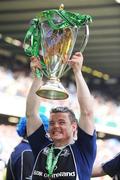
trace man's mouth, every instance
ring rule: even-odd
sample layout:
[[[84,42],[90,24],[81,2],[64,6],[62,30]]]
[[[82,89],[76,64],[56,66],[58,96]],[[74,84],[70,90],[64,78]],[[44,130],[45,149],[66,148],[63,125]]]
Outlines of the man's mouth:
[[[56,136],[61,134],[62,133],[58,131],[54,131],[53,134],[53,135],[57,135]]]

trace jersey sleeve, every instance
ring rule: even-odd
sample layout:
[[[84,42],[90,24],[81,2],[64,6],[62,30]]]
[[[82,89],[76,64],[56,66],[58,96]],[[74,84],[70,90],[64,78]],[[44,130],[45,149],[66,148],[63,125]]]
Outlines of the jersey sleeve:
[[[86,152],[88,148],[88,150],[94,152],[92,151],[96,151],[96,133],[95,129],[93,135],[90,135],[88,134],[80,128],[78,128],[78,136],[77,134],[78,138],[78,141],[77,139],[78,146],[82,149],[80,150],[84,149],[82,150],[86,149]]]
[[[97,150],[96,141],[96,131],[94,131],[93,135],[90,135],[85,132],[80,128],[78,128],[78,137],[76,142],[74,143],[76,144],[79,151],[78,154],[80,154],[79,158],[80,156],[81,160],[79,161],[83,162],[83,165],[86,164],[86,169],[88,166],[88,170],[90,167],[90,170],[94,162],[96,155],[96,148]]]
[[[38,129],[31,135],[27,138],[32,149],[34,155],[36,158],[38,154],[40,150],[41,150],[50,143],[50,140],[46,137],[46,133],[44,129],[44,126],[43,125]]]

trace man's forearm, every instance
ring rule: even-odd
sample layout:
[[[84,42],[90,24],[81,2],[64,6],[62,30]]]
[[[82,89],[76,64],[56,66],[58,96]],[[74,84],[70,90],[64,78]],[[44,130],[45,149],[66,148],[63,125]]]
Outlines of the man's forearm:
[[[36,92],[40,87],[42,84],[42,79],[35,78],[30,89],[29,93],[27,97],[26,108],[26,116],[28,120],[27,125],[27,131],[28,135],[32,134],[42,123],[40,120],[39,114],[38,110],[40,105],[40,98],[36,93]]]
[[[77,94],[78,100],[80,107],[81,116],[79,126],[80,124],[80,127],[88,133],[92,135],[93,133],[94,128],[93,117],[93,98],[86,83],[84,79],[81,71],[76,71],[75,73],[74,71],[75,78],[77,89]]]
[[[27,100],[26,113],[28,115],[38,112],[38,110],[40,103],[40,98],[36,93],[36,92],[40,87],[42,84],[42,79],[35,78],[30,89],[29,93],[27,97]]]
[[[106,175],[106,174],[103,169],[102,166],[103,165],[99,165],[95,164],[97,165],[93,166],[92,175],[92,177],[100,177]]]
[[[89,110],[90,112],[91,108],[92,110],[91,105],[93,105],[93,99],[90,92],[88,87],[85,81],[81,72],[81,71],[73,73],[75,74],[75,77],[77,89],[77,95],[81,110],[84,111]]]

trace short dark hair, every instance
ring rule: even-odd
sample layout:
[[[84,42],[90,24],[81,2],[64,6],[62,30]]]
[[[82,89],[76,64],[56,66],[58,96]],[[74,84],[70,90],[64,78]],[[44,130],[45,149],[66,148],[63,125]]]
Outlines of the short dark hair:
[[[60,107],[52,108],[50,112],[51,113],[68,113],[69,115],[70,121],[73,122],[77,122],[77,120],[75,114],[72,110],[67,107],[59,106]]]

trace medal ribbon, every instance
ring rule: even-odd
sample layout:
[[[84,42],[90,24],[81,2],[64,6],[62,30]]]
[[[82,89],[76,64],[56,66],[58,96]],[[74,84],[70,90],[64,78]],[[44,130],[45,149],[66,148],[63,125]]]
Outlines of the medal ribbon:
[[[46,167],[46,168],[48,172],[48,176],[51,177],[55,168],[56,165],[58,161],[58,159],[63,149],[61,149],[59,153],[58,153],[56,157],[55,158],[54,151],[54,147],[52,146],[49,150],[47,158]]]

